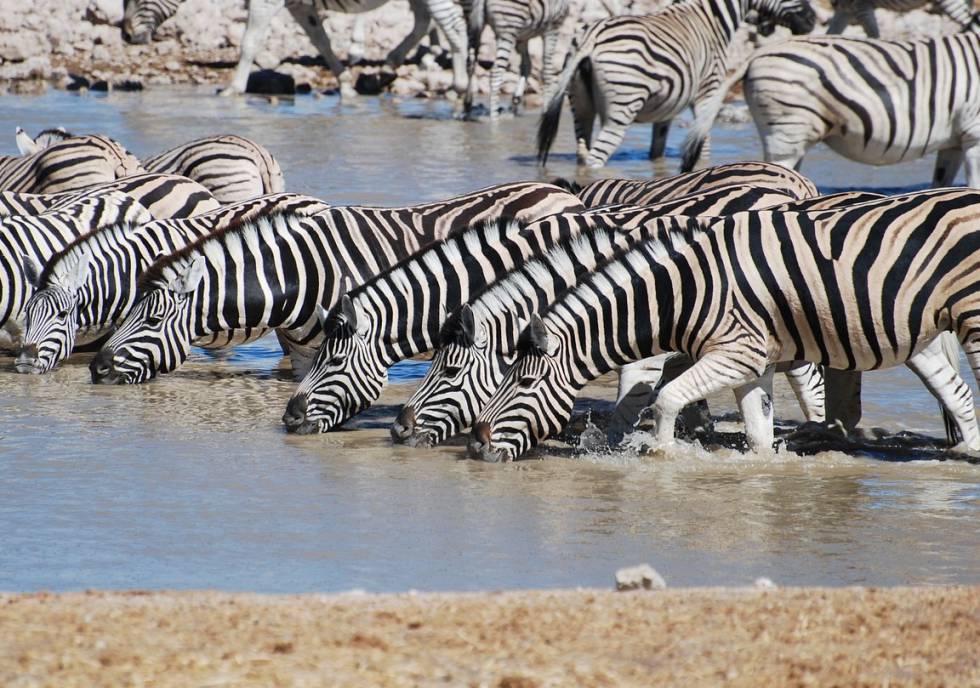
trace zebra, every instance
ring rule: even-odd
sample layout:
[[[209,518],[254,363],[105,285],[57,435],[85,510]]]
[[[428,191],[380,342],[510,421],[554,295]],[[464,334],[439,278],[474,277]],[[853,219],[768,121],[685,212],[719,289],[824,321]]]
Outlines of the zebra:
[[[825,32],[829,35],[841,34],[850,23],[856,22],[860,24],[869,38],[879,38],[880,34],[874,12],[877,7],[895,12],[906,12],[924,7],[931,4],[929,0],[832,0],[834,12]],[[960,26],[965,28],[978,21],[972,2],[961,0],[936,0],[935,4],[936,8]]]
[[[976,86],[980,78],[980,34],[967,32],[934,39],[914,41],[889,41],[835,37],[798,38],[761,49],[751,59],[744,78],[745,97],[761,137],[765,160],[796,168],[809,148],[821,140],[839,154],[855,161],[877,165],[907,162],[937,151],[932,184],[938,188],[951,185],[965,159],[967,186],[980,186],[980,101]]]
[[[142,223],[153,220],[146,209],[129,196],[116,190],[93,196],[86,196],[56,210],[32,216],[10,216],[0,220],[0,350],[16,350],[19,345],[23,324],[23,308],[31,293],[42,266],[56,252],[82,234],[92,229],[120,222]]]
[[[548,304],[611,257],[638,242],[658,237],[662,226],[654,220],[668,214],[720,215],[792,201],[784,194],[759,187],[730,186],[642,208],[611,212],[589,211],[585,214],[568,214],[540,220],[538,225],[562,221],[582,224],[581,237],[567,240],[539,259],[530,262],[493,284],[449,315],[435,340],[439,344],[428,373],[397,417],[392,429],[393,440],[416,446],[429,446],[446,440],[470,425],[501,380],[515,354],[516,339],[527,316]],[[622,368],[617,405],[629,397],[628,407],[617,410],[631,421],[636,405],[645,406],[649,395],[635,388],[639,384],[652,389],[657,379],[650,379],[649,370],[663,368],[662,359],[654,365],[642,361],[644,375],[630,375]],[[811,398],[800,398],[810,420],[823,421],[822,385]],[[800,388],[800,395],[807,395],[811,390]]]
[[[974,267],[980,255],[980,193],[968,190],[940,190],[893,197],[836,210],[806,213],[753,211],[718,219],[663,217],[670,240],[648,242],[612,260],[554,303],[543,317],[535,314],[522,334],[519,357],[473,427],[471,454],[490,461],[515,459],[545,437],[558,431],[569,417],[575,395],[590,379],[626,363],[664,351],[684,351],[697,363],[661,389],[654,406],[657,442],[671,442],[676,414],[688,402],[733,387],[741,409],[750,448],[761,451],[772,446],[773,426],[771,387],[773,365],[787,360],[806,360],[846,370],[872,370],[907,363],[955,418],[968,450],[980,449],[980,435],[969,387],[950,371],[936,338],[945,330],[956,332],[976,376],[980,376],[980,280]]]
[[[283,192],[285,188],[283,174],[277,161],[265,147],[249,139],[235,135],[215,135],[194,140],[145,158],[141,165],[149,172],[180,175],[196,181],[207,187],[220,203],[235,203],[264,195]],[[37,153],[53,143],[71,139],[74,135],[62,128],[45,130],[32,140],[22,128],[18,127],[16,137],[18,148],[25,155]]]
[[[468,67],[469,81],[464,110],[471,110],[476,85],[474,75],[480,36],[486,23],[492,28],[495,38],[495,55],[490,76],[490,120],[497,119],[500,111],[499,98],[504,73],[507,69],[515,46],[521,56],[520,79],[512,97],[515,113],[522,101],[532,63],[527,48],[527,40],[541,35],[543,41],[542,64],[542,81],[545,97],[550,93],[555,75],[552,65],[552,59],[557,49],[559,31],[569,15],[570,0],[473,0],[467,11],[471,56]]]
[[[104,345],[90,366],[93,383],[139,383],[175,369],[185,360],[192,342],[218,348],[244,343],[274,329],[290,352],[294,374],[303,375],[322,336],[315,306],[323,303],[332,304],[345,290],[394,265],[423,246],[463,230],[472,223],[504,216],[529,220],[549,214],[584,208],[575,196],[548,184],[521,182],[491,187],[446,201],[400,208],[336,207],[310,217],[297,218],[285,213],[262,216],[229,226],[157,261],[141,275],[138,285],[141,296],[115,334]]]
[[[578,163],[601,168],[623,140],[627,127],[634,121],[667,123],[689,106],[694,111],[694,121],[684,142],[681,171],[690,171],[699,158],[705,139],[727,92],[725,59],[734,34],[750,10],[756,10],[761,17],[788,26],[794,34],[807,33],[814,27],[815,15],[807,0],[690,0],[669,6],[655,15],[644,17],[612,17],[593,24],[578,43],[576,51],[567,58],[556,89],[544,111],[538,128],[538,159],[544,165],[559,125],[564,94],[568,90],[574,116]],[[597,113],[602,127],[594,140],[591,133]]]
[[[469,426],[501,381],[516,353],[520,322],[526,322],[530,313],[548,306],[557,294],[588,274],[582,265],[596,266],[583,253],[585,245],[577,247],[571,275],[557,274],[563,263],[562,249],[529,264],[491,287],[450,315],[440,334],[438,348],[426,376],[398,416],[392,429],[392,439],[416,446],[429,446],[444,441]],[[665,214],[718,216],[753,208],[800,210],[837,207],[881,196],[852,191],[812,200],[779,202],[785,196],[756,187],[733,186],[683,197],[644,209],[650,216],[631,233],[643,235],[642,241],[656,236],[660,228],[648,220]],[[663,355],[621,368],[616,411],[610,433],[611,442],[619,439],[619,432],[634,425],[640,409],[647,406],[664,368]],[[808,420],[823,421],[823,390],[821,373],[811,366],[786,370]],[[636,226],[644,211],[610,214],[604,219],[618,225],[633,214],[633,221],[625,226]],[[556,279],[559,286],[549,286]]]
[[[342,93],[353,94],[349,82],[350,76],[334,53],[322,24],[321,11],[335,11],[349,13],[360,13],[373,10],[385,4],[388,0],[249,0],[245,33],[241,42],[240,57],[229,85],[221,91],[222,95],[245,94],[250,69],[267,33],[273,17],[285,7],[304,30],[341,84]],[[432,20],[443,31],[451,46],[454,90],[462,95],[466,90],[467,29],[461,6],[452,0],[408,0],[415,20],[412,31],[386,58],[386,63],[393,68],[402,64],[408,53],[425,36]],[[127,41],[138,44],[147,43],[158,26],[176,12],[183,0],[129,0],[123,18],[123,36]]]
[[[818,197],[818,191],[812,181],[797,172],[780,165],[762,162],[741,162],[714,166],[661,179],[645,180],[612,178],[598,180],[578,189],[572,189],[587,207],[607,206],[613,204],[624,204],[637,206],[650,205],[681,196],[709,191],[716,188],[739,185],[763,187],[784,193],[797,200]]]
[[[99,183],[137,174],[144,171],[137,159],[120,144],[105,136],[86,135],[59,142],[32,155],[24,156],[0,156],[0,190],[48,194],[81,189]]]
[[[121,223],[84,234],[52,256],[33,285],[36,290],[25,305],[25,324],[21,351],[15,364],[18,373],[45,374],[71,354],[76,345],[88,345],[101,340],[127,315],[135,301],[137,278],[160,256],[175,252],[192,242],[231,224],[277,212],[301,216],[315,215],[328,209],[327,205],[311,197],[285,193],[266,196],[186,218],[159,220],[138,225]]]

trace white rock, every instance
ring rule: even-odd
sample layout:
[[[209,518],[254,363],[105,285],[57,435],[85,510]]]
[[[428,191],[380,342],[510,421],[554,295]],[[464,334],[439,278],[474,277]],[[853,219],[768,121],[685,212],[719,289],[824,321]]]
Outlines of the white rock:
[[[122,0],[89,0],[86,14],[89,21],[113,25],[119,23],[123,20],[124,10]]]
[[[758,589],[776,589],[778,586],[770,579],[766,577],[758,577],[754,582],[754,587]]]
[[[657,590],[666,589],[667,585],[662,576],[648,564],[643,564],[637,566],[619,569],[615,575],[616,589],[620,591],[637,590]]]

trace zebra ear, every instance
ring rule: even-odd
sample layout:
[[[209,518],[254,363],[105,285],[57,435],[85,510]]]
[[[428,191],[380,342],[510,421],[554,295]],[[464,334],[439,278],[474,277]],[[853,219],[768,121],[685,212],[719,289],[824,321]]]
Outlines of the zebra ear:
[[[341,312],[346,322],[351,329],[356,332],[358,331],[358,315],[356,307],[349,295],[345,294],[341,300]]]
[[[22,267],[27,280],[33,287],[38,288],[40,287],[40,281],[42,272],[42,268],[36,263],[32,257],[25,254],[21,254],[22,262]]]
[[[35,153],[39,150],[35,142],[25,130],[17,126],[15,136],[16,144],[18,149],[22,155],[30,155]]]
[[[528,328],[531,343],[542,352],[549,356],[554,355],[557,349],[557,344],[552,336],[548,331],[541,317],[537,313],[533,313]]]
[[[321,329],[325,330],[328,321],[329,315],[329,311],[323,305],[318,303],[315,308],[316,313],[318,321],[320,325]]]
[[[471,344],[475,344],[476,340],[476,326],[474,313],[470,304],[464,304],[460,314],[460,328],[463,335]]]
[[[203,278],[205,271],[205,258],[201,255],[197,255],[183,270],[183,271],[172,280],[169,285],[170,290],[176,293],[188,293],[195,290]]]

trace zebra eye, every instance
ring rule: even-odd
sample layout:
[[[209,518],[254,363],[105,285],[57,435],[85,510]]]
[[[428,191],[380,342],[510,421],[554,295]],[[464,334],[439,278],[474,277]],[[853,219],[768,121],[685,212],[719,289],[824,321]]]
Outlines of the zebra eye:
[[[341,366],[344,362],[344,358],[341,356],[335,356],[327,361],[327,365],[333,367],[337,367]]]
[[[162,318],[155,315],[151,315],[146,318],[146,324],[150,327],[156,327],[160,326],[162,322]]]
[[[69,312],[68,310],[61,310],[57,315],[58,319],[64,320],[68,318]]]
[[[519,379],[518,383],[520,387],[528,388],[534,385],[537,381],[537,377],[533,376],[524,376]]]
[[[461,371],[461,367],[457,366],[446,366],[444,369],[444,374],[448,377],[455,377],[459,375]]]

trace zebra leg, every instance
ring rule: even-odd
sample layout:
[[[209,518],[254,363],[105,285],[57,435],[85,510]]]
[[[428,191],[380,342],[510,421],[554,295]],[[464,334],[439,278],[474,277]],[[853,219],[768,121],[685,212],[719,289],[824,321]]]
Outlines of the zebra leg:
[[[591,143],[596,114],[594,103],[588,84],[577,73],[572,79],[568,91],[569,101],[573,116],[573,121],[576,138],[576,156],[578,164],[584,165],[588,158],[588,153]]]
[[[927,347],[907,361],[907,365],[921,380],[927,388],[940,403],[947,419],[947,438],[952,446],[961,440],[963,445],[971,451],[980,450],[980,429],[977,424],[976,415],[972,392],[952,365],[943,347],[943,337],[949,333],[944,332]],[[957,432],[951,432],[954,426]]]
[[[737,402],[743,418],[748,446],[753,451],[768,451],[773,448],[774,434],[772,389],[774,366],[769,366],[760,377],[734,389]]]
[[[866,34],[870,38],[879,38],[880,34],[874,12],[874,4],[869,1],[858,3],[856,14],[858,21],[864,29]]]
[[[409,3],[413,14],[413,27],[411,31],[388,55],[385,61],[388,66],[394,69],[402,65],[407,57],[409,51],[419,43],[428,31],[431,24],[432,17],[427,6],[424,2],[413,1]]]
[[[219,93],[226,96],[245,93],[249,74],[256,55],[267,34],[272,19],[284,6],[286,0],[249,0],[246,28],[241,43],[241,49],[239,61],[235,68],[231,83]]]
[[[354,65],[364,59],[364,49],[365,27],[366,19],[364,13],[356,13],[354,17],[348,53],[348,65]]]
[[[671,123],[671,121],[665,122],[657,122],[653,123],[652,128],[651,143],[648,156],[650,160],[656,160],[664,157],[667,139]]]
[[[960,149],[948,149],[942,150],[937,153],[932,184],[933,187],[946,187],[951,186],[962,165],[964,158],[964,151]]]
[[[353,87],[351,74],[333,51],[329,37],[324,29],[322,20],[313,5],[290,5],[288,9],[297,22],[302,26],[316,49],[324,58],[329,68],[339,82],[340,94],[342,98],[349,98],[356,97],[357,93]]]
[[[824,368],[825,394],[825,422],[832,424],[839,421],[846,432],[851,432],[856,428],[862,416],[861,397],[862,376],[860,371],[841,370],[829,368]]]
[[[807,421],[824,423],[826,417],[825,410],[825,401],[824,378],[821,366],[808,362],[794,362],[786,367],[778,366],[778,371],[784,373],[791,388],[802,410]]]
[[[520,57],[520,75],[518,83],[512,98],[512,108],[515,115],[517,114],[522,104],[527,84],[531,69],[531,59],[528,51],[527,40],[519,43],[517,47]]]
[[[976,188],[980,187],[980,143],[976,144],[964,145],[964,155],[966,162],[966,183],[968,187]]]
[[[666,354],[644,359],[624,366],[620,369],[616,405],[610,420],[607,435],[609,445],[614,446],[620,442],[623,435],[635,429],[643,410],[651,405],[654,399],[654,391],[662,377],[666,361],[673,354]]]
[[[557,79],[557,75],[553,66],[559,63],[553,58],[556,51],[559,35],[557,31],[552,30],[542,36],[543,47],[542,58],[542,88],[543,102],[546,103],[550,101]]]
[[[496,35],[496,42],[495,59],[491,69],[490,82],[490,94],[489,98],[490,108],[490,121],[495,121],[499,115],[499,98],[504,72],[509,64],[511,54],[515,48],[516,36],[502,33]]]
[[[448,39],[452,53],[453,75],[453,89],[461,95],[465,93],[467,82],[467,75],[466,64],[468,52],[467,45],[467,27],[461,6],[453,0],[409,0],[415,12],[414,6],[418,4],[424,4],[429,14]]]
[[[826,35],[837,35],[842,33],[850,23],[852,18],[851,13],[839,5],[835,8],[835,12],[827,26]]]
[[[629,105],[622,107],[616,107],[615,111],[606,113],[606,117],[602,118],[602,126],[593,146],[589,149],[586,161],[588,167],[596,168],[604,166],[610,157],[618,148],[622,142],[628,127],[635,119],[646,99],[641,97],[628,100]],[[611,106],[607,102],[607,107]]]

